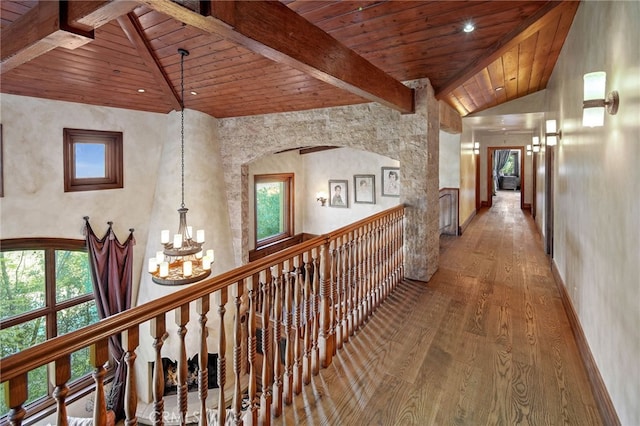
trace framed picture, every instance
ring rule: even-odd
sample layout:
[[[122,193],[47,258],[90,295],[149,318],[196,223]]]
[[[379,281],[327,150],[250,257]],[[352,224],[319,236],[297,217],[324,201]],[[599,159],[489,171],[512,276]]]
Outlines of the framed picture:
[[[329,207],[335,207],[348,208],[348,180],[328,180],[329,188]]]
[[[382,167],[382,196],[399,197],[400,185],[400,173],[398,167]]]
[[[354,203],[375,204],[375,175],[354,175]]]

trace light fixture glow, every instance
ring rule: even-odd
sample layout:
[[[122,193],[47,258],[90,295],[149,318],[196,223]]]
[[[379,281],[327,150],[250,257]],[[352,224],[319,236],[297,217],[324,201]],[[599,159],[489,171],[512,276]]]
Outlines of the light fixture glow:
[[[463,30],[465,33],[469,33],[474,31],[475,30],[475,26],[470,22],[469,22],[464,25]]]
[[[553,146],[557,145],[558,140],[561,139],[561,130],[558,130],[556,120],[546,120],[546,133],[545,131],[546,145],[549,146]]]
[[[139,94],[140,93],[145,93],[145,89],[141,88],[137,90]]]
[[[526,147],[526,155],[530,156],[531,154],[532,156],[532,146],[529,144],[527,144]]]
[[[583,126],[592,127],[599,127],[604,125],[604,116],[605,110],[611,115],[616,115],[619,105],[619,96],[617,91],[613,91],[606,95],[606,73],[599,71],[585,74],[583,78],[584,82],[583,109]]]
[[[480,153],[480,143],[478,142],[473,142],[473,152],[475,155],[479,155]]]
[[[540,140],[538,136],[534,136],[532,139],[532,150],[535,154],[536,153],[540,152]]]

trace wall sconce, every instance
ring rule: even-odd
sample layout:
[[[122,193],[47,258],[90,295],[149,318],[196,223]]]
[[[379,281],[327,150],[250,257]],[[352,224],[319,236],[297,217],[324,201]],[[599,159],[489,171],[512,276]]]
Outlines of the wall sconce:
[[[619,96],[617,91],[613,91],[605,96],[606,82],[606,72],[592,72],[584,75],[583,119],[583,126],[592,127],[599,127],[604,125],[604,115],[605,109],[611,115],[617,114],[619,103]]]
[[[553,146],[557,145],[558,140],[562,138],[562,134],[561,130],[557,130],[556,120],[546,120],[546,131],[545,135],[546,139],[546,146]]]
[[[319,204],[323,207],[326,206],[327,198],[327,197],[326,193],[322,192],[318,192],[316,195],[316,199]]]
[[[475,155],[479,155],[480,153],[480,143],[478,142],[473,142],[473,152]]]
[[[527,146],[526,144],[526,155],[530,156],[531,154],[532,156],[532,145],[528,144]]]
[[[532,150],[535,154],[536,153],[540,152],[540,141],[539,137],[535,136],[532,139]]]

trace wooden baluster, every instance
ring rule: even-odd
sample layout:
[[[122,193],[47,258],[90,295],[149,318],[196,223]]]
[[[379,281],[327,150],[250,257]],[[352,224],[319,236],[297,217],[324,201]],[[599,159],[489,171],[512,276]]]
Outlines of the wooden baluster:
[[[188,402],[187,375],[188,370],[187,365],[187,360],[185,338],[187,331],[186,325],[189,320],[189,304],[185,304],[175,309],[175,322],[178,327],[177,332],[179,340],[179,352],[177,370],[178,368],[177,400],[182,424],[186,424],[186,419],[188,406],[187,403]]]
[[[340,306],[342,301],[341,296],[341,283],[342,279],[341,274],[341,270],[339,266],[341,263],[341,248],[337,240],[335,240],[330,243],[331,262],[330,267],[331,291],[331,322],[330,333],[335,335],[335,340],[336,342],[333,353],[335,355],[337,349],[342,348],[342,330],[341,311]]]
[[[274,297],[273,322],[272,320],[273,328],[273,381],[272,404],[272,411],[275,417],[280,417],[282,410],[282,393],[283,389],[282,384],[282,367],[280,351],[282,312],[282,264],[277,264],[271,268],[272,281],[275,292]]]
[[[139,327],[135,326],[123,331],[121,337],[123,349],[125,353],[124,360],[127,366],[125,387],[124,394],[124,404],[125,420],[124,424],[127,426],[137,426],[138,423],[136,414],[137,408],[137,394],[135,368],[135,360],[137,356],[135,351],[139,344]]]
[[[293,391],[296,395],[301,393],[302,389],[303,373],[303,365],[302,361],[303,351],[301,339],[303,302],[302,296],[303,294],[303,286],[301,270],[301,264],[302,256],[298,255],[293,259],[294,267],[294,272],[293,319],[294,334],[293,338],[294,346],[293,379]]]
[[[379,220],[377,220],[372,224],[371,241],[371,263],[372,285],[372,294],[373,298],[372,303],[372,313],[376,311],[380,304],[381,294],[381,284],[379,275],[378,248],[378,233],[379,229],[378,226]]]
[[[363,257],[364,279],[364,292],[365,296],[364,305],[364,313],[365,321],[368,321],[371,317],[371,224],[367,224],[363,226],[364,234],[364,248],[363,246],[364,253]]]
[[[95,382],[95,395],[94,400],[93,423],[95,425],[102,425],[106,424],[106,400],[104,388],[104,377],[106,374],[105,364],[108,360],[109,356],[108,343],[108,339],[103,339],[90,346],[90,361],[95,370],[92,374]]]
[[[342,285],[341,310],[342,332],[341,339],[345,344],[349,339],[349,315],[350,293],[349,288],[350,288],[348,260],[349,256],[349,244],[348,235],[345,234],[341,239],[341,267]]]
[[[284,325],[285,349],[285,353],[283,381],[283,399],[285,404],[289,405],[292,403],[293,385],[293,358],[294,342],[292,334],[292,327],[293,317],[292,313],[293,297],[293,286],[295,282],[295,272],[291,268],[291,261],[286,261],[285,266],[285,275],[283,280],[284,292],[284,299],[283,316],[282,321]]]
[[[320,275],[319,271],[320,267],[319,253],[319,249],[315,248],[313,251],[313,264],[312,287],[312,353],[312,375],[319,375],[320,361],[319,335],[320,321]]]
[[[349,277],[350,299],[349,306],[349,332],[350,336],[354,335],[356,329],[357,319],[357,279],[356,244],[357,232],[352,230],[349,234]]]
[[[335,341],[335,335],[331,334],[331,318],[330,311],[332,306],[331,293],[330,268],[330,258],[329,245],[326,241],[320,248],[320,326],[318,343],[320,352],[320,361],[323,368],[327,368],[332,362],[332,358],[334,353]]]
[[[374,297],[374,290],[373,261],[373,225],[370,223],[366,225],[367,239],[366,247],[367,253],[366,258],[367,280],[367,317],[369,320],[373,313]]]
[[[164,391],[164,374],[162,362],[161,349],[163,345],[166,331],[165,314],[163,313],[150,320],[151,335],[154,339],[153,344],[155,351],[155,357],[153,373],[153,405],[152,420],[154,425],[163,425],[164,403],[163,397]]]
[[[266,271],[260,271],[260,277],[262,300],[262,340],[261,345],[263,354],[262,373],[262,394],[260,400],[260,424],[265,425],[270,425],[272,396],[271,391],[271,370],[270,358],[271,354],[270,323],[269,297],[270,293],[270,276],[268,281]]]
[[[67,424],[66,397],[69,391],[68,387],[66,385],[71,376],[70,355],[66,355],[56,360],[48,365],[49,376],[53,381],[54,390],[52,395],[56,401],[57,419],[56,424],[60,426],[66,426]]]
[[[305,385],[311,383],[312,361],[312,347],[313,329],[312,324],[313,296],[311,280],[312,266],[312,262],[311,253],[308,251],[303,254],[304,271],[304,291],[303,295],[304,303],[304,310],[305,322],[304,326],[303,359],[303,382]]]
[[[256,323],[256,301],[259,290],[259,282],[258,277],[254,275],[248,281],[249,300],[248,313],[248,352],[249,374],[248,394],[250,402],[251,420],[251,425],[258,425],[258,409],[259,407],[257,395],[257,365],[256,354],[257,350]]]
[[[198,353],[198,387],[199,409],[199,426],[207,426],[208,422],[207,415],[207,405],[206,401],[208,396],[208,346],[207,342],[208,332],[206,325],[208,319],[207,315],[210,309],[210,295],[206,295],[196,300],[196,311],[199,316],[200,345]]]
[[[226,338],[224,316],[226,311],[225,306],[228,300],[228,288],[225,287],[214,293],[214,297],[218,305],[219,322],[220,324],[218,339],[218,355],[217,374],[219,387],[218,400],[218,425],[224,425],[226,421],[226,406],[225,397],[226,375]]]
[[[10,379],[5,384],[5,389],[4,396],[6,405],[10,408],[7,418],[11,426],[20,426],[23,420],[26,415],[26,411],[23,406],[28,397],[28,375],[26,373]]]
[[[357,292],[356,313],[357,311],[356,329],[359,330],[362,325],[363,321],[363,281],[364,283],[363,274],[363,238],[362,229],[360,228],[356,230],[357,235],[356,242],[356,286]]]
[[[241,385],[242,363],[242,323],[241,319],[242,313],[241,311],[242,297],[244,293],[244,279],[236,283],[235,300],[234,335],[233,360],[234,382],[234,392],[232,405],[233,423],[237,425],[242,424],[242,390]]]

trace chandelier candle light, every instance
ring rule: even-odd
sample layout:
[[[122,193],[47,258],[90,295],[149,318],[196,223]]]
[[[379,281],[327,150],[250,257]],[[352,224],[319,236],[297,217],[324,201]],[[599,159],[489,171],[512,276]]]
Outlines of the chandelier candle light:
[[[209,276],[211,272],[211,265],[214,261],[214,253],[213,249],[202,251],[205,240],[205,232],[201,229],[196,231],[195,240],[192,227],[187,225],[186,215],[188,211],[184,202],[184,71],[183,67],[184,57],[189,55],[189,51],[182,49],[177,49],[181,56],[180,64],[181,68],[181,179],[181,206],[178,210],[179,214],[179,224],[178,233],[173,235],[172,240],[169,230],[161,230],[161,242],[164,246],[164,250],[156,252],[156,257],[149,259],[148,270],[155,283],[165,285],[182,285],[197,282]]]

